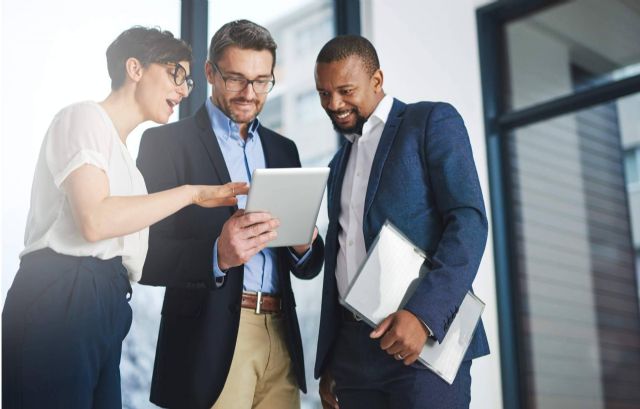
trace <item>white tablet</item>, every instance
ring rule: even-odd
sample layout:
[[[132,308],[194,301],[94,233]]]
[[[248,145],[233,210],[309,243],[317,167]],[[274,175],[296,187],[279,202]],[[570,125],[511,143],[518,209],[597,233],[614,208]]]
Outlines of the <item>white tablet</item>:
[[[247,212],[267,211],[280,221],[280,225],[277,230],[278,237],[269,243],[268,247],[280,247],[307,244],[311,242],[329,173],[329,167],[321,168],[280,168],[256,169],[253,173],[245,210]]]

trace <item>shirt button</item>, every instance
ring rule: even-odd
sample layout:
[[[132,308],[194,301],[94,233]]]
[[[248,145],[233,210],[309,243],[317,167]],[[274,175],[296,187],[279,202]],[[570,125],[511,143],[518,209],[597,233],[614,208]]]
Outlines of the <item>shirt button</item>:
[[[360,177],[360,172],[357,172],[356,175],[358,177]]]
[[[350,245],[348,246],[353,246],[354,243],[353,240],[350,240],[348,244]]]

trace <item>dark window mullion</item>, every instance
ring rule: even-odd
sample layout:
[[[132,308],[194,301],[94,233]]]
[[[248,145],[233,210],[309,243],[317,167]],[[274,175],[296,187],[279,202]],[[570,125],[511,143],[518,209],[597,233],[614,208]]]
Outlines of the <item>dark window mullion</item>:
[[[501,137],[497,117],[503,111],[505,104],[503,91],[505,70],[501,60],[504,55],[504,40],[502,32],[502,16],[498,15],[505,5],[500,1],[477,10],[477,23],[483,95],[483,102],[489,173],[495,268],[501,365],[503,404],[504,409],[520,409],[526,389],[523,382],[526,378],[519,361],[520,352],[524,346],[520,337],[521,329],[520,314],[514,298],[519,293],[515,272],[517,259],[511,255],[518,253],[514,247],[516,228],[513,224],[512,203],[511,192],[506,188],[511,185],[510,174],[511,162],[506,139]]]
[[[508,131],[512,129],[528,125],[558,116],[576,111],[623,97],[629,95],[640,92],[640,74],[632,77],[611,83],[606,84],[590,89],[578,92],[568,96],[559,98],[527,108],[503,114],[499,117],[497,121],[502,135],[508,135]]]
[[[333,0],[334,14],[334,31],[335,35],[361,35],[361,21],[360,0]],[[338,133],[335,134],[338,141],[338,146],[341,146],[345,139]]]
[[[334,0],[335,31],[336,35],[343,35],[347,34],[354,35],[361,35],[361,25],[360,0]]]
[[[523,18],[540,11],[543,9],[561,4],[573,0],[498,0],[481,8],[482,11],[496,20],[496,25],[503,26],[505,23]]]
[[[204,65],[207,57],[208,43],[208,0],[182,0],[181,5],[181,38],[190,44],[192,48],[193,59],[191,67],[191,75],[194,80],[195,86],[188,98],[182,101],[180,105],[180,119],[185,118],[194,114],[203,103],[207,96],[208,83],[205,76]]]

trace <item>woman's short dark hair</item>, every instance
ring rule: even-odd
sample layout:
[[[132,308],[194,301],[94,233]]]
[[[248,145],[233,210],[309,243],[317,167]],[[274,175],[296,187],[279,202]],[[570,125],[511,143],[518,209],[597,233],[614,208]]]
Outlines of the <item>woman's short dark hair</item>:
[[[276,50],[277,46],[269,31],[265,28],[248,20],[237,20],[225,24],[215,33],[211,40],[208,59],[211,63],[216,63],[220,60],[226,48],[231,46],[235,46],[241,49],[247,49],[259,51],[268,50],[273,56],[272,70],[275,65],[276,59]]]
[[[316,60],[317,63],[330,63],[343,60],[354,55],[359,57],[370,75],[377,71],[380,67],[380,65],[377,53],[371,42],[362,36],[352,35],[340,35],[327,42],[320,51]]]
[[[187,61],[191,64],[192,58],[191,47],[182,40],[175,38],[171,32],[158,29],[139,26],[134,26],[120,34],[109,46],[106,52],[108,71],[111,81],[112,91],[120,88],[124,83],[126,75],[125,62],[130,58],[137,58],[144,67],[152,63],[176,63],[182,61]]]

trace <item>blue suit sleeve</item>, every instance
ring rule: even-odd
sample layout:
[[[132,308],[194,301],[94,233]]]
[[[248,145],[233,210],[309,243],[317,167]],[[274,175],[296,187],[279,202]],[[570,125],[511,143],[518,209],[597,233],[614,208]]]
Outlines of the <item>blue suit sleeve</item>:
[[[430,184],[435,196],[436,206],[443,224],[442,234],[437,247],[432,257],[431,271],[426,275],[404,308],[415,314],[425,323],[438,341],[442,341],[466,294],[470,290],[482,257],[487,239],[488,227],[483,198],[474,162],[468,135],[462,118],[451,105],[440,103],[435,106],[428,121],[423,152]]]

